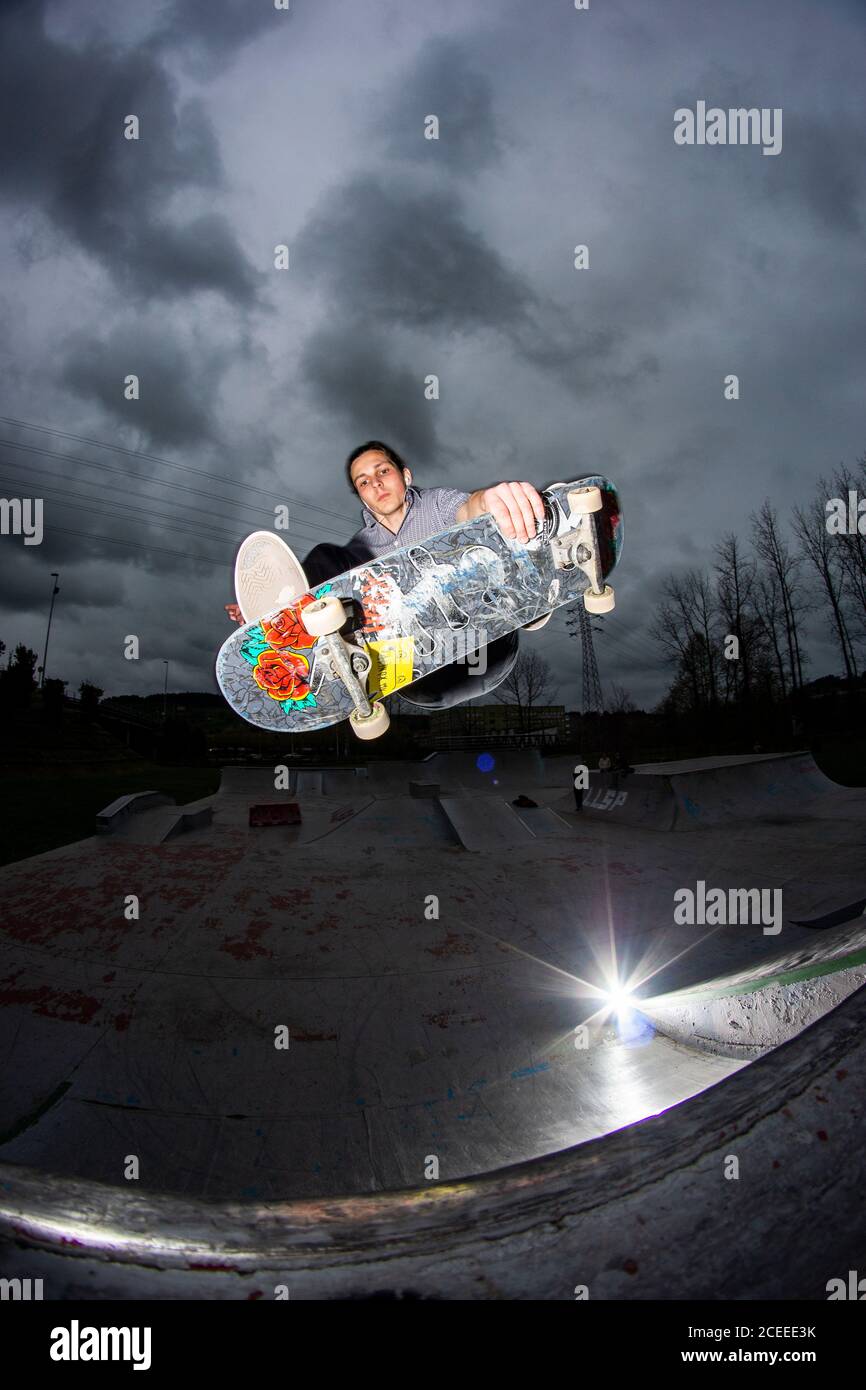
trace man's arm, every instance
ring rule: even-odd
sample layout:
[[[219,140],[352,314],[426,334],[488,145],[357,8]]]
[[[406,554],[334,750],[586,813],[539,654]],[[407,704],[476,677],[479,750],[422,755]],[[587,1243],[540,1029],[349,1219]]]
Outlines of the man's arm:
[[[506,482],[473,492],[458,509],[456,515],[457,521],[464,522],[490,512],[505,537],[525,542],[537,535],[537,526],[544,518],[544,506],[542,497],[534,485],[525,482]]]

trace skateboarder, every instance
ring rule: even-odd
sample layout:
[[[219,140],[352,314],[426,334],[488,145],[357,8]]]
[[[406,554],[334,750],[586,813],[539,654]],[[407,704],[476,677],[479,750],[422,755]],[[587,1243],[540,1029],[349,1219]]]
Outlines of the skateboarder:
[[[583,787],[578,785],[578,779],[583,775],[585,767],[579,755],[573,770],[573,787],[575,803],[575,811],[579,814],[582,810],[584,791]]]
[[[537,489],[529,482],[505,482],[470,493],[452,488],[422,489],[413,484],[411,470],[395,449],[380,441],[370,440],[353,450],[346,462],[347,481],[362,503],[363,526],[344,546],[328,543],[317,545],[302,562],[311,588],[400,546],[422,541],[440,531],[489,511],[506,538],[527,541],[536,534],[537,523],[544,519],[544,503]],[[518,657],[518,634],[512,633],[489,644],[486,649],[486,669],[483,674],[463,659],[424,678],[399,696],[407,703],[424,708],[446,708],[491,692],[508,676]],[[243,621],[235,605],[227,605],[227,610],[234,619]]]

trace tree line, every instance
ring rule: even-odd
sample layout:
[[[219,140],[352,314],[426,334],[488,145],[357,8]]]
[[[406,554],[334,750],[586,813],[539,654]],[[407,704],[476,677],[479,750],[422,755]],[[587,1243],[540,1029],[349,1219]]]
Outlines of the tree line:
[[[842,464],[829,478],[819,478],[813,498],[804,506],[794,505],[787,527],[768,499],[751,518],[747,541],[729,532],[714,546],[712,568],[668,577],[663,586],[663,598],[650,629],[676,670],[665,704],[667,712],[705,712],[723,705],[748,707],[752,702],[777,703],[796,698],[803,689],[808,661],[804,638],[806,619],[822,613],[846,677],[854,682],[862,672],[866,642],[866,537],[856,525],[838,528],[839,503],[857,519],[847,500],[861,488],[866,494],[866,454],[854,472]]]

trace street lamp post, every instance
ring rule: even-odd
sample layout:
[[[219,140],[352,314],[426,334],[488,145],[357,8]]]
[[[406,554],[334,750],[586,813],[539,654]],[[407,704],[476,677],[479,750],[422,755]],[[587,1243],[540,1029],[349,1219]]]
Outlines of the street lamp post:
[[[169,663],[168,660],[164,660],[165,671],[164,684],[163,722],[165,723],[167,718],[167,694],[168,672]]]
[[[51,576],[53,582],[44,651],[40,682],[40,691],[44,688],[45,675],[47,664],[47,655],[55,598],[59,591],[59,587],[57,583],[59,576],[59,572],[51,572]]]

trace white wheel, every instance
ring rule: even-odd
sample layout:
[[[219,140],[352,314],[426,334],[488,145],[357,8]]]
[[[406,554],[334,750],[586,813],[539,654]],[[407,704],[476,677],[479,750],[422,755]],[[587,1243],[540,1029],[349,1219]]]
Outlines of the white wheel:
[[[365,741],[371,740],[379,737],[386,732],[390,724],[390,718],[387,710],[381,702],[375,702],[371,715],[367,717],[360,716],[357,711],[353,710],[349,717],[350,726],[357,737]]]
[[[570,509],[573,514],[583,515],[600,511],[603,507],[603,500],[601,489],[594,484],[569,491],[568,498]]]
[[[586,590],[583,596],[584,604],[587,612],[594,614],[602,614],[613,610],[615,606],[615,596],[613,588],[606,584],[600,593],[596,593],[592,590]]]
[[[306,592],[309,587],[303,568],[293,552],[278,535],[271,531],[258,531],[247,537],[239,549],[235,565],[235,589],[237,602],[245,622],[254,622]]]
[[[300,610],[300,617],[307,634],[317,637],[325,636],[340,630],[346,620],[342,602],[336,595],[327,595]]]
[[[523,625],[523,629],[526,631],[536,631],[546,626],[553,614],[549,613],[528,624]]]

